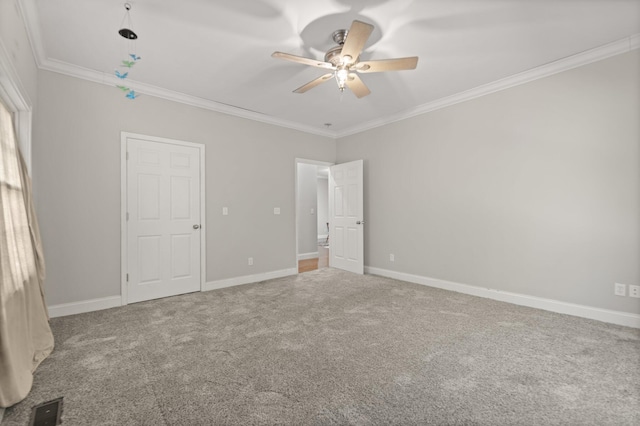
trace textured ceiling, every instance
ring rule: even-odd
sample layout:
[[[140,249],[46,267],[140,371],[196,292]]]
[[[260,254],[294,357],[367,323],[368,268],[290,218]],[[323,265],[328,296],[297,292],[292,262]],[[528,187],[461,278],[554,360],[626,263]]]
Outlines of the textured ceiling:
[[[130,0],[132,25],[139,37],[135,49],[142,58],[131,71],[128,83],[143,95],[167,93],[219,110],[323,134],[339,135],[395,117],[412,114],[424,107],[459,94],[613,42],[636,43],[640,29],[640,0],[316,0],[312,2],[295,0]],[[125,41],[117,35],[125,14],[124,1],[104,0],[21,0],[41,67],[61,71],[102,82],[110,82],[115,68],[126,54]],[[291,91],[323,74],[323,70],[275,59],[270,56],[275,50],[320,59],[332,45],[331,32],[348,27],[354,19],[373,24],[375,29],[361,56],[362,60],[410,56],[420,56],[417,70],[360,75],[373,93],[359,100],[349,91],[341,94],[332,80],[304,94],[296,94]]]

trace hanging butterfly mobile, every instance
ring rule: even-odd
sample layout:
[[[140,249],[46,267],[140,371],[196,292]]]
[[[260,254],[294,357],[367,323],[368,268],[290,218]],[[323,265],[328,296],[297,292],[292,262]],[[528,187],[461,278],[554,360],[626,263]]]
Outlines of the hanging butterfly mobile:
[[[129,29],[131,26],[131,21],[129,12],[131,8],[131,6],[128,2],[124,6],[126,10],[125,18],[123,18],[123,25],[125,20],[127,20],[128,27],[123,27],[118,31],[119,35],[127,40],[127,48],[128,52],[131,52],[132,48],[135,47],[135,40],[137,39],[137,35],[133,30]],[[128,53],[128,57],[120,62],[119,68],[127,69],[122,71],[115,69],[115,76],[120,80],[124,80],[128,78],[129,72],[141,58],[141,57],[133,53]],[[140,96],[138,93],[126,86],[122,85],[116,85],[116,87],[125,93],[125,97],[133,100]]]
[[[116,85],[116,87],[125,93],[126,98],[131,99],[135,99],[140,96],[138,93],[126,86],[122,85]],[[125,68],[130,69],[135,65],[138,60],[141,58],[132,54],[130,56],[137,58],[132,61],[124,60],[120,66]],[[116,69],[114,73],[118,79],[123,80],[127,79],[129,75],[129,71],[123,72]]]

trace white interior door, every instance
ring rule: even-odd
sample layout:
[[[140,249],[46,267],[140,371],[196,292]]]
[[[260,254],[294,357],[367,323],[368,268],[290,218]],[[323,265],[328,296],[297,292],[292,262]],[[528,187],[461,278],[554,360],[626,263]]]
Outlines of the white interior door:
[[[330,254],[329,265],[333,267],[360,274],[364,273],[364,234],[363,229],[364,223],[363,200],[363,160],[358,160],[352,162],[331,166],[329,176],[329,202],[330,242]]]
[[[131,303],[197,291],[201,289],[201,232],[200,149],[196,147],[128,137],[127,145],[127,302]]]

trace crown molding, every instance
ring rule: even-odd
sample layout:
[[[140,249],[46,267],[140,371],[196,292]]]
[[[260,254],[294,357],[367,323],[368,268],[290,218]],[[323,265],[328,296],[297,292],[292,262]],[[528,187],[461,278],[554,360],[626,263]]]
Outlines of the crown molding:
[[[430,112],[516,86],[540,79],[572,69],[640,48],[640,34],[635,34],[629,37],[574,55],[544,65],[462,92],[427,103],[405,111],[382,118],[363,123],[338,132],[337,138],[342,138]]]
[[[225,114],[296,130],[303,132],[331,138],[335,138],[337,133],[289,121],[280,119],[257,112],[194,96],[129,79],[127,79],[127,86],[144,95],[148,95]],[[81,67],[64,62],[45,58],[41,63],[40,69],[110,86],[115,86],[123,83],[113,75]]]
[[[46,58],[42,41],[39,19],[35,3],[35,0],[16,0],[16,3],[22,15],[28,37],[36,64],[40,68],[44,59]]]
[[[156,97],[229,115],[300,131],[302,132],[335,139],[338,133],[290,121],[280,119],[257,112],[202,98],[127,79],[127,86],[142,94]],[[46,57],[41,34],[37,9],[34,0],[16,0],[22,14],[30,43],[36,63],[39,69],[58,73],[105,85],[115,85],[119,84],[115,76],[52,59]]]
[[[378,119],[365,122],[340,131],[331,131],[277,118],[260,113],[143,83],[127,79],[127,85],[143,94],[222,113],[334,139],[342,138],[420,115],[546,77],[640,48],[640,34],[635,34],[629,37],[571,56],[462,92],[426,103],[405,111]],[[16,0],[22,13],[35,60],[39,68],[102,84],[113,85],[118,83],[114,76],[62,62],[46,58],[44,51],[35,0]]]

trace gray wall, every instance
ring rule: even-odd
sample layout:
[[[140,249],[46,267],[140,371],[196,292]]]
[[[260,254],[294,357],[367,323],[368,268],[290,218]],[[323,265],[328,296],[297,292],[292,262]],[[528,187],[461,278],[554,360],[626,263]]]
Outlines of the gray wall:
[[[39,74],[39,102],[34,131],[33,164],[36,193],[35,201],[39,217],[47,264],[46,292],[49,305],[120,295],[120,132],[125,131],[206,144],[207,281],[211,281],[295,267],[295,158],[306,158],[321,161],[335,161],[335,140],[201,109],[148,96],[142,96],[134,101],[126,99],[118,89],[41,70]],[[229,216],[222,216],[222,206],[229,207]],[[273,215],[273,207],[281,207],[281,215]],[[254,266],[248,266],[246,259],[254,257]]]
[[[298,226],[298,255],[318,252],[317,239],[317,166],[312,164],[298,163],[298,170],[297,180],[298,190],[298,198],[297,202],[298,212],[297,216]]]
[[[130,102],[113,88],[43,71],[37,72],[26,45],[24,30],[8,17],[14,6],[6,0],[0,2],[0,35],[5,45],[14,42],[16,67],[35,106],[33,160],[35,196],[47,258],[47,297],[50,305],[118,295],[120,262],[120,130],[207,144],[207,281],[295,267],[294,158],[306,158],[329,162],[365,159],[366,248],[365,265],[625,312],[640,313],[638,300],[613,296],[613,283],[640,284],[639,86],[640,58],[636,51],[367,132],[336,141],[145,96]],[[273,216],[273,206],[282,208],[281,216]],[[221,216],[221,207],[229,207],[230,216]],[[248,256],[254,257],[255,266],[246,265]],[[389,253],[394,253],[397,261],[389,263]],[[22,35],[12,35],[15,26]]]
[[[640,313],[639,299],[613,296],[614,282],[640,285],[640,246],[639,97],[640,53],[635,51],[380,128],[340,139],[337,146],[337,162],[365,159],[365,265],[473,285],[631,313]],[[396,262],[389,262],[389,253],[394,253]]]

